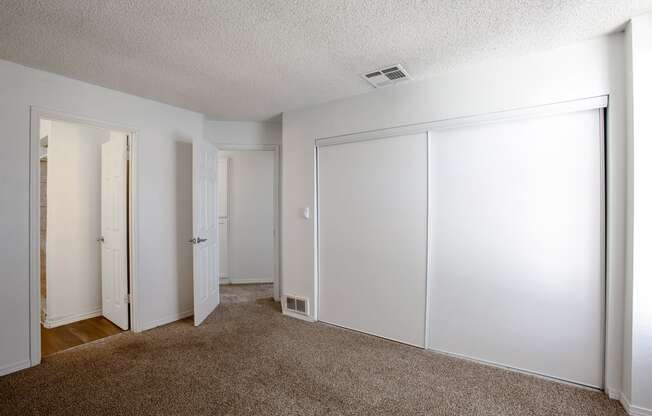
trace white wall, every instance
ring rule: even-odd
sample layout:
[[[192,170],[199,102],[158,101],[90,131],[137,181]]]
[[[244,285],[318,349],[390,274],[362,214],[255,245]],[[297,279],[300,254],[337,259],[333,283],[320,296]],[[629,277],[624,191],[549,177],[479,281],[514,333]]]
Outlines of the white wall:
[[[47,313],[46,326],[53,327],[101,314],[101,256],[99,244],[96,240],[101,233],[101,145],[110,139],[110,130],[78,124],[52,121],[48,141],[47,224],[46,253]]]
[[[135,214],[138,224],[138,257],[136,266],[138,275],[135,304],[138,314],[135,328],[145,329],[175,320],[192,312],[192,250],[187,241],[192,236],[192,138],[203,136],[203,115],[4,61],[0,61],[0,124],[3,128],[0,144],[0,251],[1,276],[0,309],[0,375],[29,365],[29,164],[30,105],[129,127],[137,130],[137,168],[135,184],[138,194],[138,205]]]
[[[242,122],[212,121],[206,120],[204,124],[204,137],[208,140],[217,144],[235,144],[250,145],[269,144],[280,145],[282,140],[282,132],[281,123],[267,122]]]
[[[628,125],[628,216],[627,241],[628,248],[624,364],[624,397],[632,412],[638,411],[642,414],[652,414],[652,213],[652,140],[652,13],[632,19],[627,29],[627,37]]]
[[[232,283],[247,283],[274,282],[274,276],[274,173],[275,151],[252,150],[250,151],[220,151],[220,158],[230,158],[229,190],[228,265],[229,270],[228,277]]]
[[[367,94],[283,114],[282,277],[284,294],[309,297],[313,318],[315,301],[314,258],[314,216],[308,222],[300,216],[302,207],[309,206],[314,213],[314,142],[317,138],[512,109],[609,94],[608,133],[609,194],[608,199],[608,232],[611,250],[608,256],[608,303],[609,339],[607,347],[606,387],[613,394],[620,392],[622,340],[622,304],[624,272],[625,180],[625,103],[623,34],[619,33],[568,47],[513,59],[483,63],[428,80],[379,90]]]

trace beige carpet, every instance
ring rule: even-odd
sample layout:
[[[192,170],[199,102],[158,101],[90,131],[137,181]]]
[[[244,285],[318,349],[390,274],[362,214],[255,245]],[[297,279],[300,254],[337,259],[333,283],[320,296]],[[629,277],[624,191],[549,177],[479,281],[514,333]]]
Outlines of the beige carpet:
[[[41,366],[0,378],[0,415],[368,415],[625,415],[620,405],[602,394],[444,356],[369,336],[320,324],[312,324],[281,316],[277,304],[268,301],[220,306],[199,329],[186,320],[140,334],[124,333],[47,357]]]
[[[220,300],[221,304],[226,304],[250,302],[254,302],[257,300],[269,298],[273,298],[274,287],[272,283],[264,283],[260,284],[220,284]]]

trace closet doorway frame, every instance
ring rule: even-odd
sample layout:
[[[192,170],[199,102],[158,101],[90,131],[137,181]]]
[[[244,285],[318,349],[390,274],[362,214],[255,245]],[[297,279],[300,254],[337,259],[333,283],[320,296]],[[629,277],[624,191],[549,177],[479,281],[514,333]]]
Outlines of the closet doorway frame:
[[[280,295],[282,292],[280,250],[280,174],[280,145],[276,144],[226,144],[214,143],[218,151],[218,160],[222,151],[270,151],[274,152],[273,204],[274,214],[274,233],[273,237],[274,245],[273,251],[274,255],[274,262],[273,295],[276,302],[280,301]],[[218,261],[222,261],[219,258],[218,252]]]
[[[140,332],[138,302],[138,226],[138,184],[136,172],[138,172],[138,129],[131,127],[55,110],[48,109],[36,106],[30,106],[29,159],[30,163],[29,168],[29,335],[30,367],[36,366],[41,363],[40,302],[40,143],[40,119],[46,119],[83,125],[123,132],[129,134],[128,202],[128,248],[129,318],[130,326],[129,331]]]
[[[600,129],[602,136],[602,198],[601,202],[602,218],[602,246],[601,261],[604,305],[602,317],[603,331],[602,341],[603,359],[603,389],[610,397],[609,381],[618,376],[610,372],[614,366],[619,373],[620,365],[614,361],[618,359],[608,347],[618,343],[619,324],[615,318],[619,304],[618,295],[618,278],[609,269],[606,259],[613,258],[618,242],[613,235],[607,233],[609,223],[608,198],[609,183],[608,166],[608,140],[606,123],[609,101],[609,95],[596,96],[509,110],[486,113],[440,120],[365,131],[341,135],[315,138],[313,151],[314,171],[314,190],[313,201],[315,209],[313,256],[314,265],[313,288],[314,307],[312,319],[319,322],[320,288],[319,275],[320,266],[319,257],[320,246],[319,201],[319,147],[374,140],[421,133],[427,134],[428,167],[426,172],[430,176],[432,141],[436,139],[436,133],[441,130],[538,117],[543,117],[588,110],[600,109]],[[429,313],[431,305],[430,292],[434,279],[431,273],[431,260],[430,256],[432,225],[431,211],[432,185],[428,180],[427,202],[427,254],[425,307],[424,350],[440,353],[432,349],[429,343],[430,326]],[[569,382],[537,373],[455,355],[460,358],[531,375],[576,386],[587,387],[580,384]]]

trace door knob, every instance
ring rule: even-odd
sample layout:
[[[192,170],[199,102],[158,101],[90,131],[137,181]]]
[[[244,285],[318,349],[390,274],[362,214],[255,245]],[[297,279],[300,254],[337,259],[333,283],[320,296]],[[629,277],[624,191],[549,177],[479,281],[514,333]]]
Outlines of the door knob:
[[[97,240],[98,242],[103,243],[104,243],[105,240],[103,236],[100,236]]]
[[[195,238],[193,238],[188,241],[193,244],[197,244],[197,239]]]

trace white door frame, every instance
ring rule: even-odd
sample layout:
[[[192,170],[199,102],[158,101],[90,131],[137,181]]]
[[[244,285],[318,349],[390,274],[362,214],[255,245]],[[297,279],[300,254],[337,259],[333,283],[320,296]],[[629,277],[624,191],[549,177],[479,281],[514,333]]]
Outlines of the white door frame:
[[[221,224],[220,222],[222,218],[226,218],[225,223],[225,227],[227,230],[226,242],[227,248],[227,253],[226,276],[223,278],[220,271],[218,269],[220,284],[226,283],[230,283],[230,265],[228,261],[229,253],[228,249],[230,245],[230,215],[231,211],[230,207],[231,195],[231,161],[227,158],[223,158],[219,156],[219,148],[218,150],[218,164],[226,162],[226,171],[227,179],[226,177],[227,189],[226,195],[227,203],[227,208],[226,217],[218,217],[218,229]],[[222,268],[223,260],[218,255],[219,261],[219,268]],[[219,182],[222,179],[218,177],[218,201],[219,203]],[[219,237],[219,228],[218,230],[218,239]],[[219,167],[218,169],[218,175],[219,177]],[[225,278],[225,282],[221,281]]]
[[[606,259],[613,257],[609,255],[620,243],[613,234],[606,234],[607,226],[610,221],[605,191],[610,187],[605,168],[608,161],[605,151],[608,143],[605,139],[605,111],[608,107],[609,95],[604,95],[511,110],[488,113],[414,124],[365,131],[335,136],[316,138],[314,142],[314,199],[313,203],[315,208],[313,261],[315,266],[313,280],[315,301],[313,319],[319,322],[319,162],[319,147],[353,142],[374,140],[418,133],[426,133],[428,142],[428,175],[430,171],[430,160],[431,144],[438,130],[521,119],[532,117],[540,117],[593,109],[601,109],[601,116],[602,180],[603,192],[601,205],[602,215],[602,257],[603,283],[605,287],[603,317],[603,351],[604,355],[603,386],[608,395],[612,393],[608,390],[612,380],[618,377],[610,371],[612,367],[609,362],[619,359],[606,347],[617,344],[618,323],[615,318],[616,313],[612,305],[618,304],[618,290],[615,283],[618,279],[607,266]],[[430,302],[429,294],[433,279],[430,268],[431,216],[431,185],[428,181],[428,222],[427,241],[426,300],[425,312],[426,316],[424,335],[425,349],[430,350],[429,340],[430,323],[428,317]],[[620,363],[613,364],[617,369],[614,373],[619,373]],[[560,381],[540,374],[533,374],[545,378]]]
[[[140,332],[140,325],[138,319],[137,285],[138,273],[137,261],[138,251],[137,225],[138,199],[137,164],[138,132],[135,128],[102,121],[86,117],[43,108],[36,106],[30,106],[30,138],[29,143],[30,149],[29,202],[29,330],[30,366],[35,366],[41,363],[40,308],[40,156],[40,119],[48,119],[91,126],[113,130],[123,131],[129,134],[129,170],[128,174],[129,186],[128,202],[129,274],[130,316],[130,329],[135,332]]]
[[[279,196],[280,184],[280,145],[272,144],[254,144],[250,145],[230,144],[215,144],[219,151],[274,151],[274,188],[273,193],[274,215],[274,300],[279,302],[282,284],[280,277],[280,210],[280,200]]]

